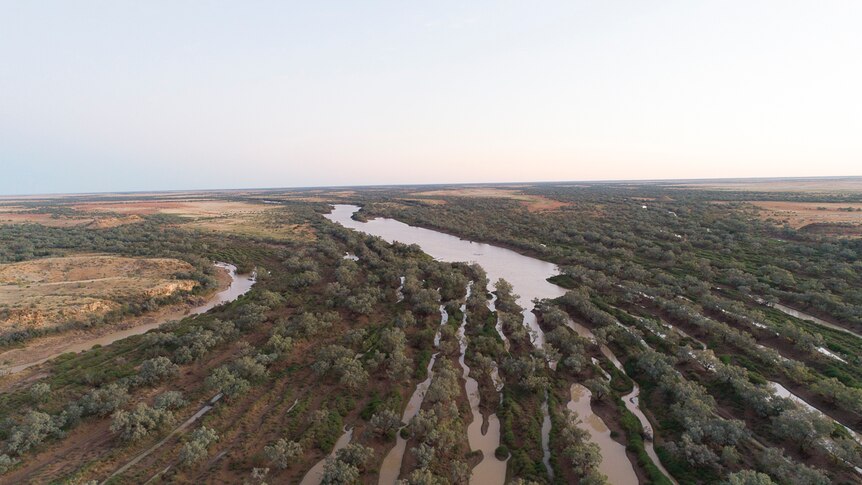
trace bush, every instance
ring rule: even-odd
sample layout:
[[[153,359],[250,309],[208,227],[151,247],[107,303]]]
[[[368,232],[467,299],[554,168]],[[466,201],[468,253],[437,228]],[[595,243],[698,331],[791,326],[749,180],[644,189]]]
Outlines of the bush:
[[[161,381],[167,378],[176,376],[179,371],[179,367],[166,357],[161,356],[151,359],[145,360],[141,365],[138,376],[142,384],[147,385],[152,385]]]
[[[188,403],[183,398],[182,392],[178,391],[168,391],[161,394],[155,398],[154,407],[158,409],[177,409],[186,405]]]
[[[186,442],[180,452],[179,456],[180,462],[186,465],[190,465],[200,461],[206,457],[208,453],[208,447],[213,443],[219,439],[218,434],[212,429],[204,426],[197,429],[190,434]]]
[[[44,440],[50,436],[61,436],[62,432],[50,415],[40,412],[31,410],[26,415],[23,421],[12,428],[6,443],[7,450],[11,453],[20,455],[28,450],[41,444]]]
[[[268,459],[279,469],[284,469],[288,467],[292,460],[302,455],[303,451],[301,444],[295,441],[289,441],[284,439],[280,439],[272,445],[266,446],[264,451]]]
[[[510,453],[508,447],[504,445],[499,445],[495,450],[495,457],[499,460],[506,460],[509,456]]]
[[[92,390],[88,394],[81,398],[80,403],[85,415],[90,415],[105,416],[113,412],[127,402],[129,398],[128,393],[126,388],[115,383],[102,388]]]
[[[130,412],[123,410],[116,411],[113,416],[110,430],[119,436],[121,440],[131,442],[137,441],[145,437],[151,432],[168,425],[174,421],[173,413],[167,409],[150,407],[143,403],[140,403]]]

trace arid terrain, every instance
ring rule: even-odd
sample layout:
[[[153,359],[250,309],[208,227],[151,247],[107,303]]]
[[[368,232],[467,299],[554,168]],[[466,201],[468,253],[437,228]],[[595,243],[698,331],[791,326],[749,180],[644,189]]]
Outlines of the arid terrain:
[[[834,179],[719,182],[593,184],[587,183],[398,187],[83,195],[6,198],[0,207],[0,399],[0,483],[162,483],[443,484],[516,484],[862,483],[862,238],[856,237],[862,198],[850,179],[827,191]]]
[[[164,298],[192,291],[197,283],[187,279],[178,279],[176,275],[190,272],[193,268],[187,263],[174,259],[143,259],[127,258],[105,255],[81,255],[56,258],[50,258],[0,265],[0,311],[4,315],[0,321],[0,331],[6,332],[29,328],[49,329],[73,321],[86,321],[122,307],[125,302]]]

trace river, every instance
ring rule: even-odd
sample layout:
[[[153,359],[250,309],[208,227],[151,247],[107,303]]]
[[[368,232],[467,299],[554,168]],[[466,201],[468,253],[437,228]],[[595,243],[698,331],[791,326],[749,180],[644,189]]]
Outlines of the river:
[[[235,266],[227,263],[215,263],[215,266],[227,271],[231,279],[229,287],[215,294],[203,304],[192,308],[184,315],[173,313],[148,323],[111,332],[79,342],[70,343],[60,348],[55,349],[51,355],[8,368],[8,373],[17,373],[32,366],[37,365],[69,352],[78,353],[91,349],[96,345],[105,346],[128,337],[145,333],[179,317],[202,314],[221,304],[232,301],[249,291],[256,281],[255,274],[246,276],[238,275]],[[8,352],[15,352],[20,350],[15,349]]]
[[[553,299],[564,295],[566,290],[549,282],[548,278],[559,274],[558,267],[554,264],[529,257],[508,249],[488,244],[474,242],[432,230],[408,225],[394,219],[378,218],[362,223],[351,218],[359,210],[359,206],[338,204],[325,218],[349,228],[383,238],[390,243],[396,241],[406,244],[417,244],[428,254],[441,261],[477,263],[484,268],[491,284],[502,277],[511,284],[518,295],[517,303],[524,308],[524,324],[530,331],[533,344],[540,349],[544,344],[544,335],[532,311],[534,299]],[[632,465],[625,453],[624,446],[608,450],[608,454],[602,457],[603,469],[625,468],[632,469]],[[622,367],[607,347],[603,346],[602,352],[618,367]],[[641,412],[636,415],[646,429],[650,426]],[[543,445],[546,441],[551,426],[543,426]],[[495,482],[503,483],[504,477],[495,477]],[[587,329],[581,329],[584,334],[592,335]],[[647,447],[652,448],[652,443],[646,442]],[[593,429],[586,425],[587,432]]]
[[[582,385],[575,383],[570,388],[571,399],[567,405],[568,409],[577,413],[579,420],[579,426],[587,430],[590,434],[591,441],[599,446],[602,457],[611,456],[625,455],[625,447],[612,439],[610,431],[601,418],[593,413],[590,405],[591,397],[590,391]],[[637,484],[638,480],[632,466],[618,466],[603,459],[599,466],[599,471],[607,476],[609,484]]]
[[[345,430],[343,434],[337,440],[331,453],[316,463],[305,475],[299,485],[320,485],[324,476],[325,467],[327,459],[336,457],[338,451],[346,447],[351,441],[353,433],[353,427]]]
[[[769,303],[760,298],[754,298],[757,302],[776,309],[792,317],[811,322],[831,329],[840,331],[854,336],[858,338],[862,339],[862,335],[842,326],[837,325],[814,316],[795,309],[778,303]]]
[[[467,311],[466,301],[470,298],[473,282],[468,284],[465,301],[460,308],[462,315],[462,321],[458,331],[458,335],[460,350],[459,363],[463,371],[462,375],[465,381],[465,391],[468,397],[472,415],[472,420],[467,429],[468,441],[471,451],[482,451],[482,460],[473,468],[469,483],[473,485],[490,485],[495,484],[504,485],[507,464],[505,460],[499,460],[495,455],[496,448],[500,445],[500,422],[495,413],[488,416],[488,426],[484,435],[482,431],[484,418],[480,411],[481,400],[479,390],[478,382],[470,375],[471,369],[465,362],[465,355],[468,344],[466,335]]]

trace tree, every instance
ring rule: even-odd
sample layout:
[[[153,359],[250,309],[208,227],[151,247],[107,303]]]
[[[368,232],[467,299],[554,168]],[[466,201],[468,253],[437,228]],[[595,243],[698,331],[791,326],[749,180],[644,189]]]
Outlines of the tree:
[[[44,440],[50,436],[62,436],[62,432],[50,415],[40,412],[31,410],[27,412],[22,422],[16,425],[12,428],[6,441],[7,450],[11,453],[20,455],[28,450],[41,444]]]
[[[805,409],[801,407],[797,407],[788,409],[772,419],[773,431],[780,437],[797,444],[801,450],[807,449],[820,439],[826,437],[831,432],[832,424],[825,418],[815,411]]]
[[[386,437],[390,436],[400,428],[401,428],[403,424],[399,415],[390,409],[385,409],[376,413],[369,421],[369,425],[376,434]]]
[[[368,380],[368,373],[363,367],[361,361],[354,358],[342,358],[335,363],[334,370],[337,374],[340,374],[339,383],[344,386],[350,391],[355,392],[367,384]]]
[[[177,375],[179,371],[179,367],[166,357],[160,356],[151,359],[145,360],[141,365],[138,375],[141,383],[145,385],[152,385],[166,378],[173,377]]]
[[[0,475],[6,473],[10,468],[16,464],[18,460],[12,458],[6,454],[0,454]]]
[[[84,415],[92,415],[105,416],[113,412],[127,402],[129,398],[127,389],[115,383],[112,383],[105,387],[92,390],[87,394],[81,398],[80,402]]]
[[[767,474],[758,472],[754,470],[746,470],[748,469],[730,474],[724,484],[725,485],[772,485],[775,484]]]
[[[170,409],[168,410],[178,409],[186,405],[187,403],[183,398],[182,392],[178,391],[167,391],[156,397],[154,401],[154,407],[158,409]]]
[[[292,338],[276,334],[271,336],[266,345],[267,351],[277,354],[280,357],[287,355],[291,350],[293,346],[293,340]]]
[[[179,456],[180,461],[184,464],[189,465],[193,464],[205,458],[208,453],[208,447],[213,443],[219,439],[218,434],[212,429],[204,426],[192,432],[181,450]]]
[[[205,380],[205,386],[210,389],[219,391],[229,398],[240,394],[246,391],[250,387],[250,383],[246,380],[236,375],[224,365],[213,370],[211,374]]]
[[[162,408],[152,408],[143,403],[139,403],[131,412],[120,410],[116,411],[113,415],[110,430],[119,436],[121,440],[132,442],[140,440],[151,432],[168,425],[173,422],[174,418],[172,411]]]
[[[294,459],[302,455],[303,449],[300,443],[295,441],[289,441],[282,438],[278,440],[274,443],[265,447],[264,451],[267,457],[278,469],[286,469]]]
[[[350,485],[358,482],[360,474],[360,470],[355,466],[337,459],[330,457],[325,461],[323,476],[321,481],[321,485]]]
[[[351,443],[339,450],[336,454],[337,460],[347,463],[356,467],[361,471],[374,454],[374,450],[358,443]]]
[[[607,381],[603,379],[599,378],[592,378],[584,381],[584,386],[591,392],[592,396],[596,401],[600,401],[610,394],[610,387]]]
[[[32,400],[37,403],[42,403],[46,402],[51,392],[51,388],[49,384],[40,382],[35,384],[30,388],[29,393]]]

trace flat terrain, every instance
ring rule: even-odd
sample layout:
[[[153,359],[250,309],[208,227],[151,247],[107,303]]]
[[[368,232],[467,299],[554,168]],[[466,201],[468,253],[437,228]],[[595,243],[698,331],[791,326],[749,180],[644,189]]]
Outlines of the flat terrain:
[[[86,213],[97,213],[102,212],[126,215],[128,217],[138,217],[159,214],[178,216],[188,220],[186,226],[206,231],[239,234],[249,236],[285,239],[303,239],[312,237],[311,233],[305,225],[290,223],[290,216],[283,207],[276,204],[255,203],[220,200],[165,200],[161,198],[145,200],[111,201],[98,201],[75,204],[74,209]]]
[[[759,214],[765,219],[774,219],[780,222],[785,223],[796,229],[802,228],[811,224],[843,224],[862,225],[862,203],[806,202],[778,201],[751,201],[750,203],[762,209]]]
[[[10,206],[0,206],[0,225],[9,224],[22,224],[33,223],[51,227],[72,227],[107,228],[140,222],[142,219],[136,215],[118,216],[107,214],[61,214],[41,212],[22,207]]]
[[[527,209],[533,212],[548,211],[556,210],[567,205],[566,203],[541,196],[526,194],[518,190],[505,189],[486,187],[474,187],[470,188],[447,189],[419,192],[417,192],[412,195],[421,196],[491,198],[503,198],[517,200],[527,207]],[[435,203],[446,203],[442,199]]]
[[[195,280],[175,279],[174,274],[192,271],[192,266],[180,260],[163,258],[143,259],[101,255],[82,255],[43,259],[0,265],[0,332],[24,328],[50,328],[72,320],[85,321],[105,314],[120,307],[125,302],[170,296],[176,293],[191,291],[196,284]]]
[[[325,466],[326,483],[376,483],[394,469],[405,483],[592,483],[655,483],[750,483],[755,471],[758,483],[862,483],[862,374],[862,239],[846,237],[862,224],[862,185],[849,179],[377,187],[85,195],[7,199],[0,203],[0,237],[0,316],[13,328],[0,350],[0,483],[84,483],[109,479],[111,483],[299,483],[352,430],[350,444]],[[226,262],[258,277],[234,299],[207,299],[210,293],[242,280],[213,272],[212,261]],[[49,333],[50,325],[77,312],[94,320]],[[360,206],[354,214],[331,214],[332,203]],[[590,391],[582,402],[571,395],[576,384]],[[499,253],[514,257],[501,266]]]
[[[758,179],[729,179],[688,181],[677,183],[661,184],[670,187],[679,187],[710,190],[726,190],[756,192],[793,192],[800,193],[839,194],[862,193],[862,177],[831,177],[827,178],[796,178],[776,179],[772,178]]]

